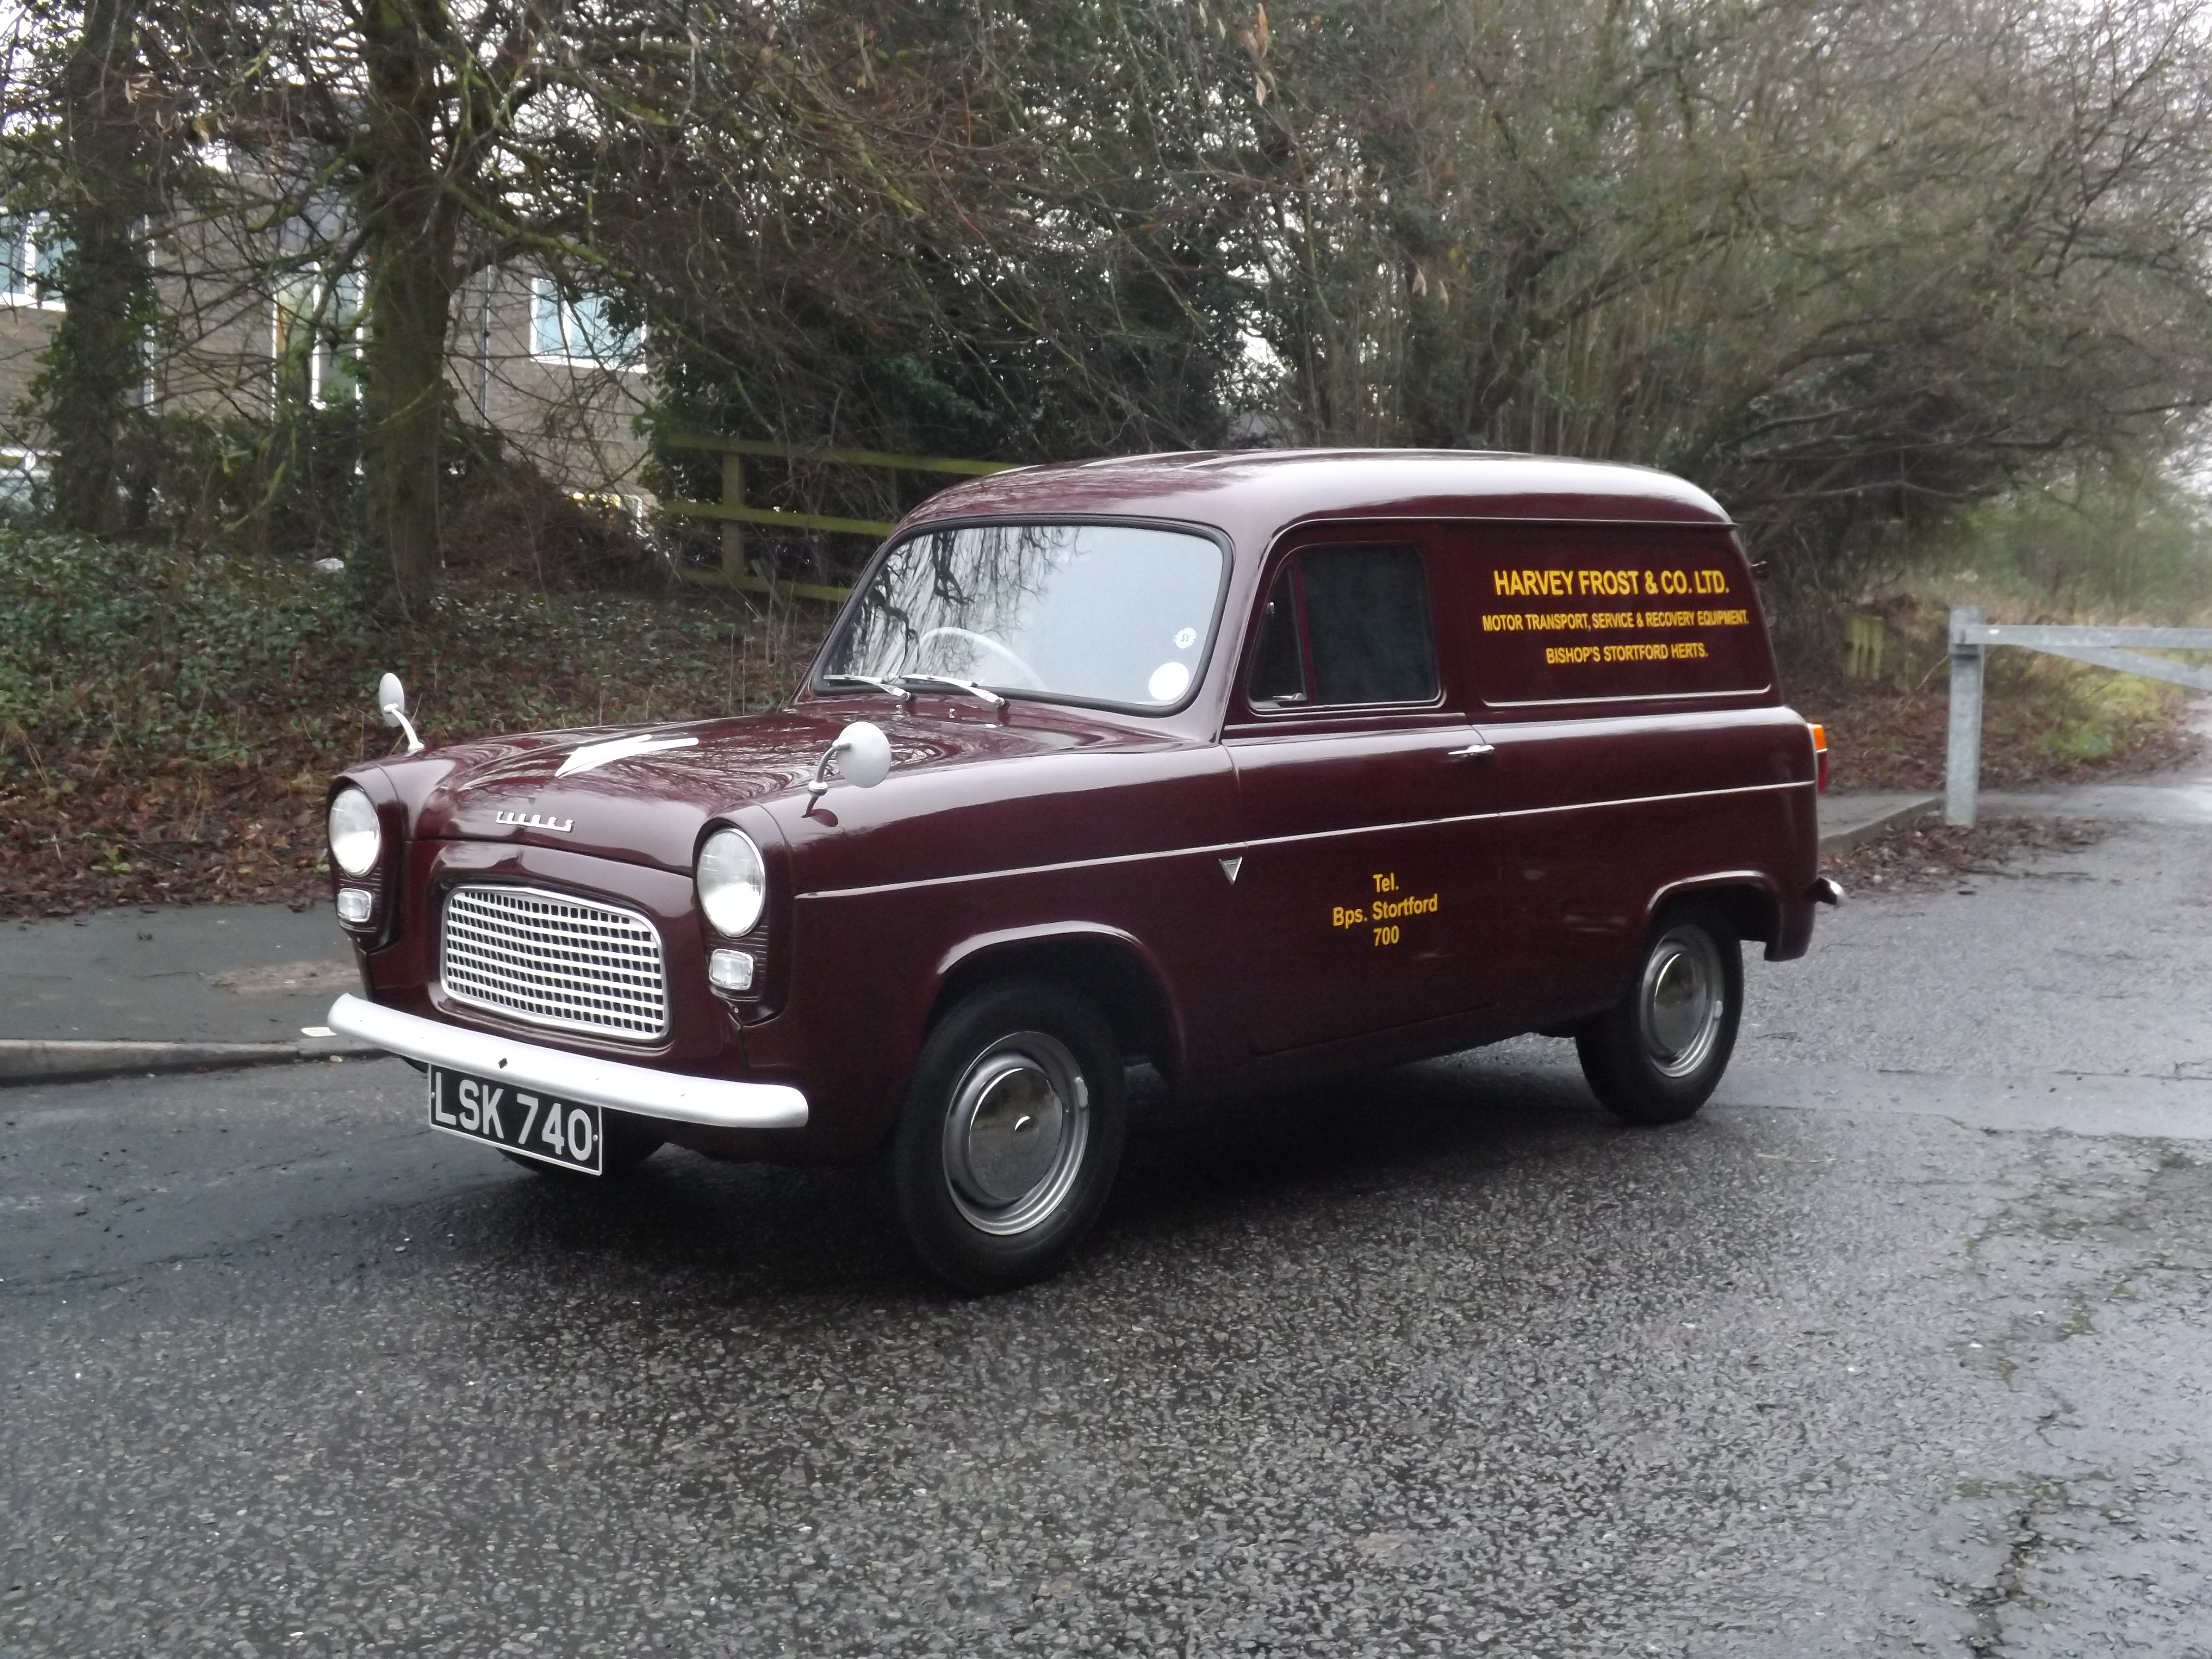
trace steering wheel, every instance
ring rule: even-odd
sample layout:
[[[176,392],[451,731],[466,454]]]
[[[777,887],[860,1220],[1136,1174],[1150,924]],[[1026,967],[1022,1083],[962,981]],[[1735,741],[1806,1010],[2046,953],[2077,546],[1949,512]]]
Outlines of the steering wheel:
[[[915,641],[915,653],[920,656],[932,641],[941,636],[953,637],[984,649],[1011,667],[1020,678],[1018,682],[1030,689],[1042,690],[1048,689],[1045,679],[1018,653],[998,640],[967,629],[949,625],[933,628],[921,634]]]

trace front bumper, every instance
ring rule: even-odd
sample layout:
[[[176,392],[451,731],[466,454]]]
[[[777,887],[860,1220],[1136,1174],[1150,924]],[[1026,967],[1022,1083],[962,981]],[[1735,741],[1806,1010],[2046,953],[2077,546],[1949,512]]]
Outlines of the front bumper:
[[[346,994],[334,1002],[327,1019],[332,1030],[413,1060],[540,1090],[574,1103],[593,1104],[642,1117],[732,1129],[794,1129],[806,1127],[810,1109],[805,1093],[789,1085],[694,1077],[585,1055],[476,1031],[380,1006]]]

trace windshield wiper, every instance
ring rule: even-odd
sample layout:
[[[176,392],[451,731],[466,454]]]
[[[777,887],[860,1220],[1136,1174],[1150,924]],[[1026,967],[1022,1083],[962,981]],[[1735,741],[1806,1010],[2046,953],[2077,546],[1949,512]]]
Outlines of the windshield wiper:
[[[995,708],[1006,707],[1006,699],[999,694],[971,681],[954,677],[931,673],[907,672],[896,677],[902,684],[949,687],[979,699]]]
[[[885,693],[902,704],[910,700],[913,694],[903,686],[886,678],[872,675],[853,673],[836,673],[823,676],[825,684],[860,684],[872,687]]]

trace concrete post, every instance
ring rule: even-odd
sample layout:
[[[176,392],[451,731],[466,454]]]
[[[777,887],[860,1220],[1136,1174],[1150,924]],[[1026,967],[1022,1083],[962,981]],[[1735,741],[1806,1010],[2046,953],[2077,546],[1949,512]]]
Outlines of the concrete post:
[[[1984,613],[1981,607],[1955,606],[1949,612],[1949,693],[1944,820],[1948,824],[1971,827],[1975,823],[1982,721],[1984,647],[1961,641],[1962,629],[1984,623]]]

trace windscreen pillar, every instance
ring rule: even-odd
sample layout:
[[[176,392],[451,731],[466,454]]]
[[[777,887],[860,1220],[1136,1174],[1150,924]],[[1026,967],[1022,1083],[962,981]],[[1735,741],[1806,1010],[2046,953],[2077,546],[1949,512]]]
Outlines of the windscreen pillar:
[[[1975,823],[1981,738],[1985,646],[1965,638],[1967,629],[1980,628],[1985,620],[1983,609],[1974,606],[1953,606],[1949,622],[1949,693],[1945,795],[1945,823],[1969,828]]]

